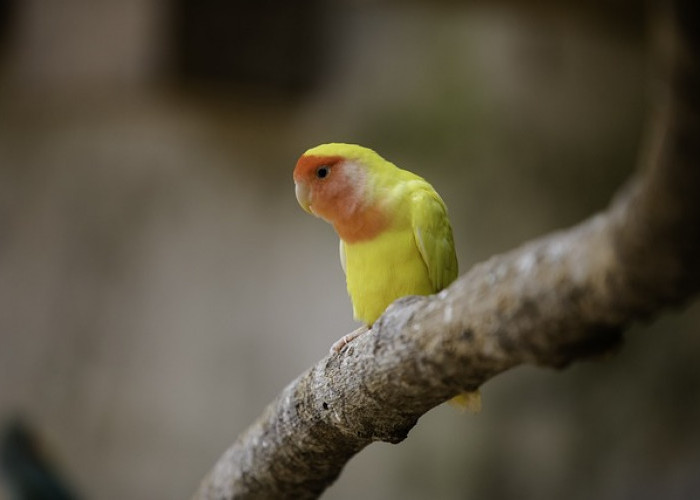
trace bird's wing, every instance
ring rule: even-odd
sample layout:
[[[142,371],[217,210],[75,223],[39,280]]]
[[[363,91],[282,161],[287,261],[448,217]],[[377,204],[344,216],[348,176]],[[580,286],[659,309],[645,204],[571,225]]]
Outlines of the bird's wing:
[[[414,237],[420,253],[427,267],[430,280],[436,292],[446,287],[457,277],[458,268],[452,232],[445,205],[439,196],[431,189],[418,189],[411,197],[411,212]]]

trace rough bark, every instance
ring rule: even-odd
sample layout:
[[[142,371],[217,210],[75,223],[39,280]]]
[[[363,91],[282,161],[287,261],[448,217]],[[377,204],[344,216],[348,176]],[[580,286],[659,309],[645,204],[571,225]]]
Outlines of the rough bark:
[[[614,199],[609,209],[568,230],[552,234],[475,266],[446,290],[432,297],[407,297],[392,305],[369,333],[359,338],[337,355],[329,355],[290,384],[220,458],[194,497],[198,499],[262,498],[316,498],[331,484],[352,456],[373,441],[401,442],[423,413],[465,389],[475,389],[495,375],[524,362],[557,368],[616,344],[624,328],[634,321],[651,317],[668,307],[681,305],[700,289],[700,31],[699,16],[693,0],[674,1],[670,23],[665,25],[659,59],[667,76],[643,160],[643,168]]]

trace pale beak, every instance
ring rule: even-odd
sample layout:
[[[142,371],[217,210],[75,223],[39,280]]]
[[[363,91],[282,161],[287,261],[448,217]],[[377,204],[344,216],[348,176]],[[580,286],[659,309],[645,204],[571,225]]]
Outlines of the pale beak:
[[[313,215],[313,214],[310,208],[310,191],[305,183],[295,182],[295,194],[298,202],[301,207],[308,213]]]

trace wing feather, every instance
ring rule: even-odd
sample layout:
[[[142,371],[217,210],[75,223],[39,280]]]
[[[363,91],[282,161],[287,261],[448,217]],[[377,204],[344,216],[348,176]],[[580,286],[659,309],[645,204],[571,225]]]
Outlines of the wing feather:
[[[458,267],[452,231],[444,202],[434,190],[430,189],[419,189],[412,195],[411,212],[414,237],[419,251],[427,267],[430,280],[436,292],[448,286],[458,276]]]

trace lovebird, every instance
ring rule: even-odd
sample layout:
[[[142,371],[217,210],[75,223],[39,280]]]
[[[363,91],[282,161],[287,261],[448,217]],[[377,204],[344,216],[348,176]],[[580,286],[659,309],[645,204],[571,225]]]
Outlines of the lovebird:
[[[310,148],[297,161],[293,174],[296,198],[305,211],[330,223],[340,238],[340,258],[353,308],[354,318],[365,325],[333,344],[332,351],[338,352],[350,341],[367,331],[393,301],[408,295],[430,295],[438,292],[454,281],[459,273],[452,231],[445,203],[432,186],[420,176],[399,168],[369,148],[353,144],[329,143]],[[478,410],[480,403],[478,392],[459,395],[452,402],[467,409]]]
[[[444,202],[429,183],[417,175],[397,167],[372,150],[358,145],[337,143],[330,143],[311,148],[298,159],[293,175],[297,200],[304,210],[331,223],[340,238],[340,262],[346,277],[347,290],[352,302],[354,318],[369,328],[393,301],[406,295],[428,295],[438,292],[454,281],[458,274],[458,267],[451,227]]]

